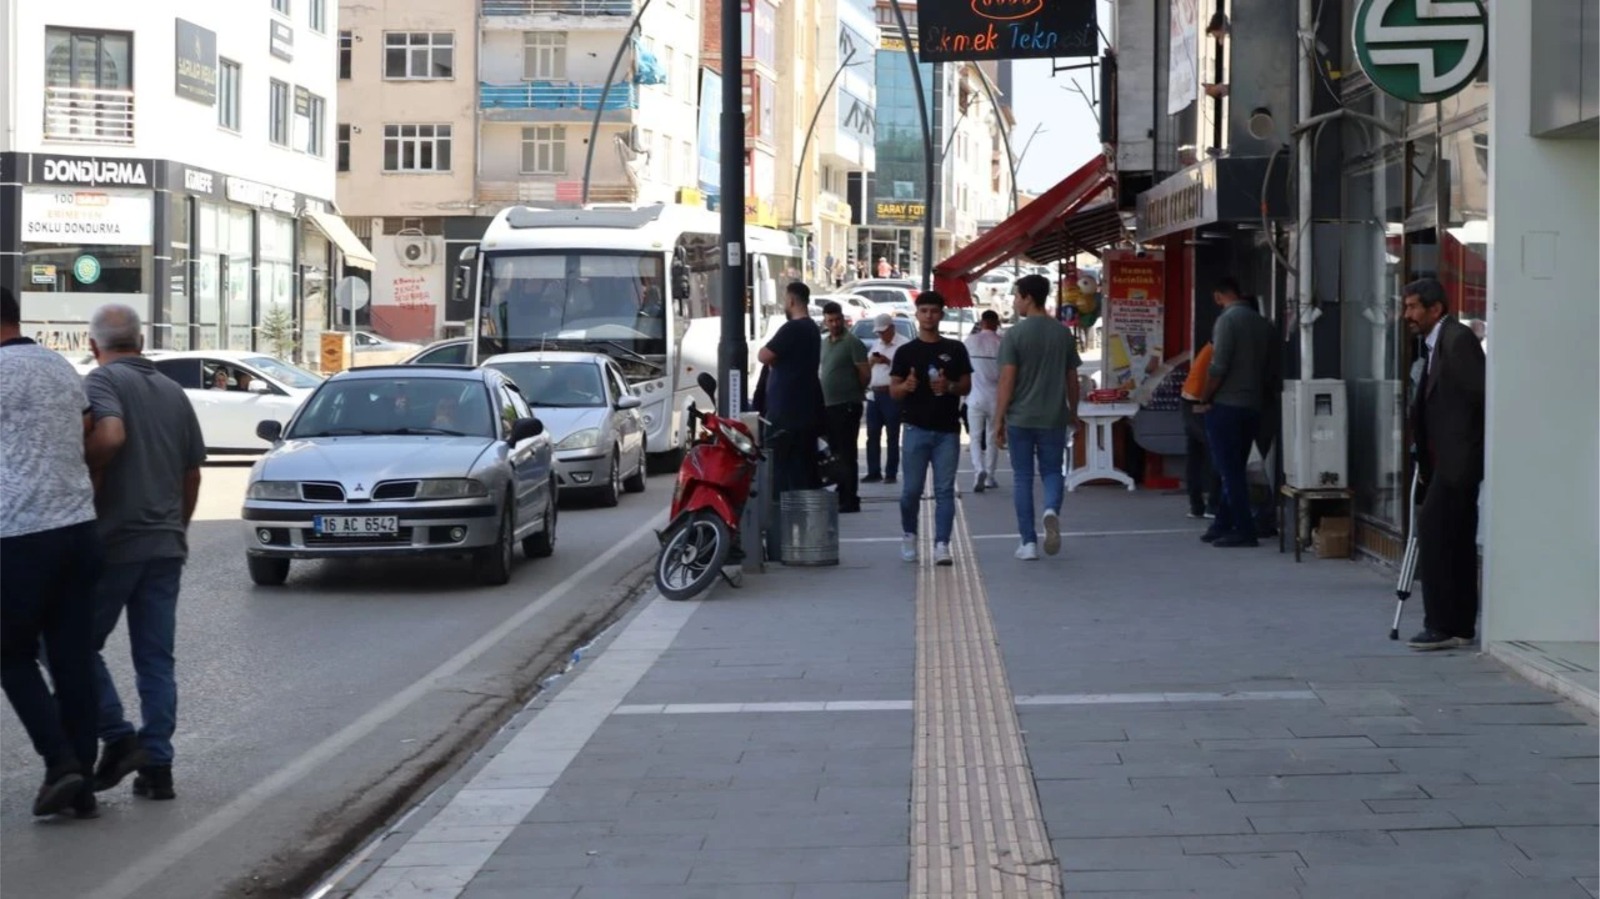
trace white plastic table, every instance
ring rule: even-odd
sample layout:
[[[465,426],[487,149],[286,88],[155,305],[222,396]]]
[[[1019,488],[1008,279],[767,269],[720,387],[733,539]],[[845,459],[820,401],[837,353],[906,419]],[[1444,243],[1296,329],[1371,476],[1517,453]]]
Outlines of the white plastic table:
[[[1066,476],[1066,490],[1073,492],[1082,484],[1099,480],[1112,480],[1124,484],[1130,492],[1136,489],[1134,480],[1127,474],[1115,467],[1112,427],[1118,420],[1136,415],[1140,408],[1137,403],[1096,403],[1082,402],[1077,414],[1085,423],[1085,467],[1071,469]]]

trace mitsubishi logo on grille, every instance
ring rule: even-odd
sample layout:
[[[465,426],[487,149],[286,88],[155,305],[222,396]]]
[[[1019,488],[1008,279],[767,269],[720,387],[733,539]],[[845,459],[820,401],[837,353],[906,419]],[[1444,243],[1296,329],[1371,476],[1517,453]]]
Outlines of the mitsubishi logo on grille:
[[[352,492],[359,493],[364,491],[364,486],[359,483],[353,488]]]

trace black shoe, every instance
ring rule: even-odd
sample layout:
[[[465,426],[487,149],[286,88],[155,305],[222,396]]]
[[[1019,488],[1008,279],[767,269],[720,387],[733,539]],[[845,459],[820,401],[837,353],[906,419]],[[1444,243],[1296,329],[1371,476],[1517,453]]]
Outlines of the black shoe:
[[[1220,538],[1224,536],[1222,532],[1209,529],[1200,536],[1200,541],[1208,543],[1212,543]]]
[[[1215,547],[1224,548],[1247,547],[1256,547],[1260,545],[1256,537],[1237,534],[1229,534],[1217,538],[1210,542]]]
[[[77,762],[52,767],[47,771],[46,778],[39,790],[32,808],[33,815],[43,817],[53,815],[67,810],[82,791],[86,781]]]
[[[172,779],[171,767],[163,765],[148,765],[140,768],[133,782],[133,793],[137,796],[153,800],[173,800],[175,796]]]
[[[1423,651],[1433,651],[1453,648],[1466,645],[1471,642],[1436,631],[1425,629],[1412,638],[1408,643],[1408,647]]]
[[[881,483],[888,484],[896,484],[896,477],[892,475],[885,477]]]
[[[879,475],[871,475],[869,474],[861,479],[861,483],[879,483],[883,481],[883,478]]]
[[[129,734],[108,743],[103,747],[99,761],[95,768],[93,789],[97,792],[105,791],[113,788],[125,778],[148,763],[148,754],[142,749],[137,734]]]
[[[862,508],[859,502],[853,503],[841,503],[839,510],[839,514],[845,514],[860,513]]]
[[[88,820],[100,817],[97,800],[90,784],[86,783],[72,802],[71,808],[75,818],[81,820]]]

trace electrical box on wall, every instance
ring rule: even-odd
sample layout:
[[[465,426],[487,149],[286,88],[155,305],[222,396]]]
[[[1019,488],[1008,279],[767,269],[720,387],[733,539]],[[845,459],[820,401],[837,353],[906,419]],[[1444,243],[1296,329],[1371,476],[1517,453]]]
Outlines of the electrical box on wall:
[[[1290,486],[1300,489],[1331,489],[1348,487],[1348,419],[1345,382],[1335,379],[1285,381],[1282,402],[1285,482]]]

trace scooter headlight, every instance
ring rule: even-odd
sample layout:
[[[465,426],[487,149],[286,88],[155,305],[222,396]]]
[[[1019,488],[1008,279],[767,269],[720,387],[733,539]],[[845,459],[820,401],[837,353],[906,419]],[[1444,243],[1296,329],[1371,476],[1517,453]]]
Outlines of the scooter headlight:
[[[719,430],[723,437],[729,441],[740,453],[749,456],[756,454],[756,447],[754,441],[748,436],[736,428],[724,423],[719,425]]]

